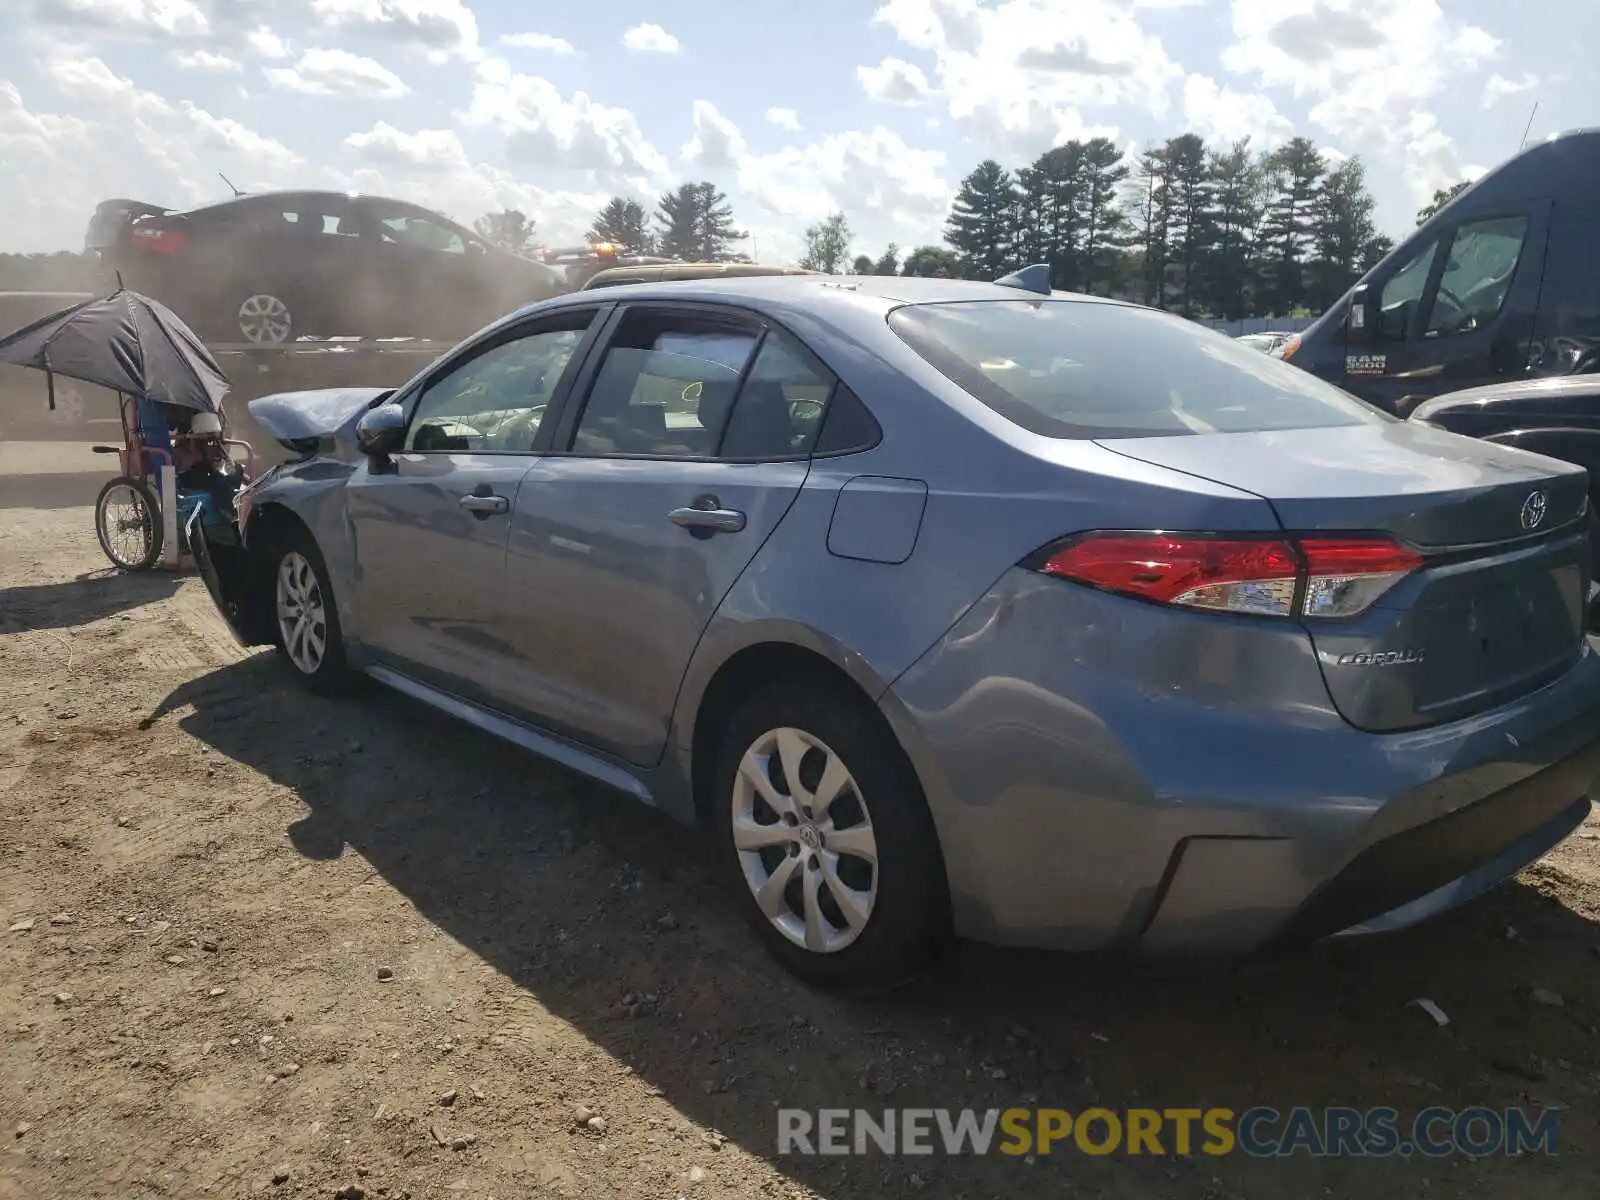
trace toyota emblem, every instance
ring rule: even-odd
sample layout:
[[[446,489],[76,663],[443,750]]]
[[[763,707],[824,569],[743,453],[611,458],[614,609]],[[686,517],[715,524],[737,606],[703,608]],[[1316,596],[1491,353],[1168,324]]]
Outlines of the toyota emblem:
[[[1522,527],[1526,530],[1533,530],[1541,525],[1546,515],[1548,501],[1546,493],[1542,491],[1535,491],[1527,496],[1522,505],[1520,517]]]

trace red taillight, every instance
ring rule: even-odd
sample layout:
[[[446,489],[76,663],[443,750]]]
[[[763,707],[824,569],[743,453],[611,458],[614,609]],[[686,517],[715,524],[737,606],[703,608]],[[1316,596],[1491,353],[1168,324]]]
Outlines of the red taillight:
[[[1316,617],[1350,616],[1365,609],[1423,561],[1420,555],[1387,539],[1314,537],[1245,539],[1174,533],[1110,533],[1087,536],[1046,552],[1034,563],[1039,571],[1094,587],[1159,603],[1224,612],[1288,617],[1296,615],[1296,596],[1300,593],[1299,614]]]
[[[177,230],[153,228],[148,229],[135,226],[132,231],[132,235],[137,245],[144,249],[159,253],[174,253],[182,248],[186,240],[185,235]]]

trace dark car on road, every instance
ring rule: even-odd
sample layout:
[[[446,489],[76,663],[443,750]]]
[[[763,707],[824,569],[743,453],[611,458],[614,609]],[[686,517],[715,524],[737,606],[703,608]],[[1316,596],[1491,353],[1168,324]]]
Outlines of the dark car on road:
[[[307,336],[420,337],[458,339],[513,309],[568,290],[560,271],[501,249],[434,211],[396,200],[334,192],[298,191],[244,196],[179,212],[121,198],[100,204],[89,228],[88,246],[129,287],[163,300],[213,342],[275,344]]]
[[[1561,134],[1529,147],[1487,174],[1434,214],[1313,324],[1274,353],[1390,412],[1404,414],[1429,398],[1467,388],[1505,384],[1529,377],[1590,373],[1600,366],[1600,128]]]

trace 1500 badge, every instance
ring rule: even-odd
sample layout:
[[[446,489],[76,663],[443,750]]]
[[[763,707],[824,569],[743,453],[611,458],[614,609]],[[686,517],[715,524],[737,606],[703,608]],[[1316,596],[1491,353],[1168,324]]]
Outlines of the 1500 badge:
[[[1424,650],[1400,650],[1387,652],[1364,652],[1343,654],[1337,657],[1337,666],[1387,666],[1421,664],[1424,660]]]

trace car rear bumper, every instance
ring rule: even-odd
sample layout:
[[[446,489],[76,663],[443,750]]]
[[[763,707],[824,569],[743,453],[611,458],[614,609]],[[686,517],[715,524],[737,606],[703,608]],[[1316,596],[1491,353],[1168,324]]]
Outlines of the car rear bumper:
[[[1590,648],[1564,677],[1508,705],[1450,725],[1380,736],[1351,728],[1333,709],[1307,638],[1294,627],[1171,612],[1014,571],[890,688],[881,703],[918,771],[941,837],[959,933],[1002,944],[1234,955],[1337,933],[1392,928],[1431,916],[1504,880],[1565,837],[1589,812],[1588,792],[1600,768],[1600,657]]]

